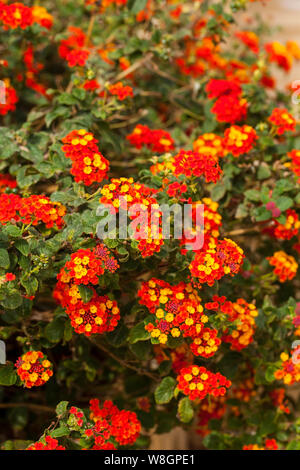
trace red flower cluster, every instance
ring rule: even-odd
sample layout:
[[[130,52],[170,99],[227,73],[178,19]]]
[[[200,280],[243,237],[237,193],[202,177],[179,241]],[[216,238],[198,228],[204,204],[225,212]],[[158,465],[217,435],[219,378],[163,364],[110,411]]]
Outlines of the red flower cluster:
[[[112,438],[117,444],[122,446],[127,445],[132,445],[139,436],[141,428],[141,424],[134,412],[124,410],[120,410],[110,401],[104,401],[102,408],[100,408],[98,399],[92,399],[90,402],[90,419],[95,422],[95,426],[89,429],[87,429],[85,433],[87,437],[93,437],[95,441],[94,449],[107,449],[107,444],[110,444],[109,449],[115,449],[114,444],[107,441]]]
[[[5,89],[5,103],[0,103],[0,115],[5,115],[10,111],[15,111],[16,107],[16,104],[19,100],[17,94],[15,90],[10,84],[9,80],[7,78],[5,81],[4,79]]]
[[[178,385],[178,389],[188,396],[192,400],[198,399],[200,400],[204,399],[207,395],[211,395],[214,397],[224,396],[227,388],[231,387],[231,381],[219,373],[213,373],[205,368],[196,365],[192,365],[182,369],[177,377]]]
[[[213,301],[205,304],[205,308],[209,310],[219,311],[227,315],[228,319],[234,326],[234,328],[226,329],[222,337],[222,341],[232,344],[230,345],[232,350],[240,351],[246,347],[252,342],[255,331],[255,319],[258,315],[258,312],[254,304],[249,304],[243,299],[239,299],[235,302],[228,301],[224,296],[222,297],[214,296]]]
[[[243,450],[256,450],[254,451],[261,450],[278,450],[278,445],[275,439],[266,439],[265,442],[264,446],[260,446],[257,444],[253,444],[245,445],[243,446]]]
[[[74,27],[69,27],[68,30],[70,32],[70,36],[66,39],[62,40],[58,49],[60,57],[67,60],[69,67],[80,66],[84,66],[90,54],[90,50],[85,47],[86,40],[86,36],[84,32],[80,28]]]
[[[113,95],[117,96],[120,101],[122,101],[128,97],[133,97],[133,91],[132,87],[128,86],[124,86],[122,82],[118,82],[118,83],[111,85],[108,88],[109,92]]]
[[[256,54],[259,52],[259,39],[257,35],[254,32],[250,31],[236,31],[235,36],[243,42],[250,50]]]
[[[295,131],[296,125],[296,121],[294,117],[285,109],[278,108],[274,108],[271,115],[268,119],[268,120],[274,127],[276,131],[277,135],[282,135],[287,131]]]
[[[221,339],[217,337],[218,331],[214,329],[204,328],[199,336],[195,338],[190,346],[191,350],[195,356],[199,356],[207,358],[211,357],[215,354],[219,347],[221,343]]]
[[[37,451],[46,450],[66,450],[65,446],[58,445],[58,440],[54,439],[50,436],[46,436],[44,440],[45,440],[45,443],[41,441],[39,441],[30,445],[26,450],[39,450]]]
[[[101,334],[109,331],[113,331],[117,325],[120,318],[120,312],[116,302],[110,299],[106,296],[99,296],[93,288],[91,288],[92,298],[86,302],[82,300],[78,286],[81,285],[94,285],[98,284],[99,278],[105,271],[114,272],[119,267],[117,261],[109,253],[106,247],[101,244],[93,250],[87,249],[81,249],[71,255],[71,260],[66,263],[57,276],[58,282],[54,291],[53,296],[65,309],[70,318],[73,327],[77,333],[89,336],[92,334]]]
[[[141,184],[134,182],[133,178],[122,178],[112,178],[109,184],[105,185],[101,191],[102,197],[98,200],[101,204],[106,205],[112,210],[118,211],[120,207],[128,212],[129,219],[134,220],[140,207],[141,212],[145,214],[148,220],[138,228],[135,235],[135,239],[139,241],[137,248],[141,253],[142,257],[152,256],[155,252],[159,252],[163,243],[161,231],[161,215],[158,210],[158,203],[154,196],[158,191]],[[134,215],[130,215],[130,210],[134,205]],[[151,219],[152,224],[149,223]]]
[[[3,28],[6,30],[19,28],[24,29],[30,26],[34,23],[37,23],[44,27],[48,29],[52,26],[53,22],[53,18],[47,11],[44,7],[37,6],[29,7],[19,2],[8,4],[6,4],[0,1],[0,20],[3,24]]]
[[[71,174],[75,176],[75,182],[81,182],[88,186],[96,182],[100,183],[104,179],[106,178],[109,167],[109,163],[99,151],[97,144],[98,140],[96,140],[93,134],[83,129],[71,131],[66,137],[62,139],[63,144],[62,149],[66,157],[72,160]]]
[[[258,138],[256,131],[250,126],[246,125],[240,126],[234,125],[229,128],[225,131],[223,144],[226,150],[231,153],[236,157],[249,152],[253,147],[255,143]]]
[[[46,383],[50,378],[53,374],[51,362],[47,358],[41,351],[29,351],[17,359],[15,366],[17,369],[17,373],[26,388],[31,388],[34,386],[40,386]]]
[[[292,280],[296,276],[298,265],[294,257],[287,255],[284,251],[279,251],[274,253],[272,257],[268,257],[267,260],[269,261],[270,265],[275,267],[274,273],[278,278],[280,282],[284,282],[288,280]]]
[[[162,153],[170,152],[169,151],[174,149],[174,141],[169,133],[161,129],[151,130],[148,126],[144,125],[138,124],[133,131],[133,132],[126,137],[130,144],[139,149],[145,146],[153,152]]]
[[[15,194],[8,194],[4,193],[0,195],[0,224],[5,224],[13,219],[16,222],[20,222],[24,224],[31,224],[35,226],[42,222],[46,225],[47,228],[52,228],[54,225],[57,229],[61,229],[64,224],[63,216],[66,214],[66,208],[58,202],[52,202],[47,196],[33,195],[23,198]]]
[[[274,375],[277,380],[283,380],[284,384],[288,385],[292,385],[300,382],[300,364],[299,360],[300,356],[300,349],[298,345],[298,349],[293,352],[293,357],[289,357],[288,353],[283,352],[280,356],[282,363],[279,369],[275,371]],[[293,360],[296,356],[297,360]]]
[[[216,183],[220,178],[222,171],[215,157],[214,157],[208,153],[206,154],[190,151],[181,150],[178,154],[174,157],[173,164],[175,168],[174,172],[175,176],[184,175],[188,178],[194,176],[198,177],[203,176],[208,184],[210,182]]]
[[[289,414],[290,410],[287,405],[286,394],[285,389],[283,388],[279,388],[271,391],[270,394],[271,399],[274,406],[284,413]]]
[[[278,239],[290,240],[290,239],[298,235],[300,227],[300,221],[297,213],[291,209],[286,210],[286,220],[285,224],[281,224],[276,220],[274,221],[274,225],[272,228],[272,234]]]
[[[201,300],[190,284],[186,284],[182,282],[175,286],[171,286],[168,282],[154,278],[143,283],[138,293],[140,304],[146,305],[150,312],[156,315],[155,321],[149,321],[144,329],[150,333],[152,340],[164,344],[168,341],[169,337],[177,338],[179,337],[202,338],[202,332],[204,324],[208,321],[207,316],[203,314],[203,308],[201,304]],[[213,352],[204,349],[201,353]],[[204,339],[203,345],[209,346],[209,342],[206,344]],[[195,346],[194,350],[200,355]]]
[[[241,85],[233,80],[225,80],[211,79],[207,85],[206,90],[210,99],[217,98],[217,99],[212,108],[212,112],[216,115],[217,120],[220,122],[226,122],[234,124],[236,122],[244,120],[247,115],[247,109],[248,105],[246,100],[241,97],[242,93]]]
[[[243,250],[234,242],[230,239],[218,240],[212,240],[212,238],[203,250],[197,252],[194,259],[190,264],[189,269],[193,278],[193,283],[199,287],[206,282],[210,287],[214,284],[216,280],[220,280],[224,275],[229,274],[233,276],[238,273],[243,262],[244,258]]]
[[[17,187],[17,183],[15,179],[9,174],[4,174],[0,173],[0,193],[1,193],[5,192],[7,188],[13,189]]]
[[[299,60],[300,56],[300,50],[298,44],[294,41],[288,41],[285,46],[277,41],[270,42],[265,45],[265,49],[268,54],[268,60],[275,63],[286,71],[288,71],[291,69],[294,59]]]

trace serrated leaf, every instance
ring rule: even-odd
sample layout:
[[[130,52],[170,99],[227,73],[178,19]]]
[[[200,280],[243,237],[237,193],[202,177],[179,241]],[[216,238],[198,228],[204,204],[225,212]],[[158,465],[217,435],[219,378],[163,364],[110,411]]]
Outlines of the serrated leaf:
[[[170,377],[165,377],[156,389],[154,394],[156,403],[159,404],[165,404],[170,402],[174,395],[174,391],[176,384],[176,382],[174,378]]]

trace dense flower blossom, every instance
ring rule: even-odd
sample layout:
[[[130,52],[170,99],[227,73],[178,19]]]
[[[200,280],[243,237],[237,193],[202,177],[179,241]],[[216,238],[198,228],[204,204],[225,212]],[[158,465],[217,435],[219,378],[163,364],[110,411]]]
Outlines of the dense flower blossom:
[[[168,132],[161,129],[152,130],[148,126],[144,125],[138,124],[134,129],[132,133],[127,136],[127,139],[130,143],[132,145],[138,149],[142,148],[142,145],[148,147],[152,152],[163,153],[168,152],[174,149],[174,141],[171,136]]]
[[[137,418],[136,413],[125,410],[119,410],[111,401],[105,400],[101,408],[98,399],[92,399],[90,402],[90,418],[96,425],[85,433],[88,437],[95,436],[95,444],[101,448],[112,437],[120,446],[133,444],[139,436],[141,428],[141,423]]]
[[[109,92],[113,95],[116,95],[120,101],[122,101],[128,97],[133,97],[133,91],[131,87],[129,86],[124,86],[122,82],[118,82],[118,83],[111,85],[110,84],[108,88]]]
[[[282,68],[286,71],[289,71],[291,68],[293,60],[293,58],[292,54],[288,51],[287,47],[277,41],[273,41],[275,42],[268,43],[264,46],[268,54],[268,60],[271,62],[275,62],[278,66]]]
[[[44,441],[46,442],[41,441],[41,440],[30,445],[26,450],[39,450],[37,451],[46,450],[56,450],[54,451],[61,450],[66,450],[65,446],[59,445],[59,444],[57,439],[54,439],[50,436],[45,436]]]
[[[0,224],[5,224],[13,220],[16,222],[20,222],[27,225],[31,224],[35,226],[43,222],[47,228],[55,227],[60,230],[64,224],[63,218],[66,213],[66,209],[60,202],[53,202],[46,196],[34,195],[23,198],[15,194],[8,194],[4,193],[0,195]]]
[[[195,140],[193,144],[193,150],[199,154],[210,155],[216,158],[221,158],[225,156],[227,152],[224,148],[223,142],[223,138],[213,133],[204,133]]]
[[[62,149],[66,157],[72,160],[71,174],[75,176],[75,182],[81,182],[88,186],[96,182],[100,182],[106,178],[109,167],[109,163],[99,151],[97,144],[98,142],[92,133],[85,130],[85,129],[73,130],[66,136],[62,140],[63,144]]]
[[[196,252],[195,258],[194,258],[189,267],[194,284],[200,286],[206,282],[210,287],[214,284],[216,280],[220,280],[226,274],[233,276],[238,273],[243,262],[244,258],[243,250],[234,242],[230,239],[218,240],[213,240],[211,239],[207,246],[203,250]]]
[[[247,113],[248,104],[246,99],[240,98],[235,95],[224,95],[217,99],[217,100],[213,106],[211,111],[216,114],[216,118],[219,122],[234,123],[241,121],[246,119]]]
[[[243,450],[255,450],[253,451],[262,450],[278,450],[278,445],[275,439],[266,439],[264,444],[263,446],[256,444],[243,445]]]
[[[229,128],[225,131],[223,144],[225,149],[236,157],[243,154],[247,153],[254,147],[255,143],[258,138],[256,131],[250,126],[246,125],[240,126],[234,125]]]
[[[155,252],[159,252],[163,242],[161,230],[161,213],[158,211],[159,207],[155,195],[157,191],[142,184],[134,182],[133,178],[112,178],[109,183],[102,188],[101,193],[102,195],[98,202],[118,212],[120,207],[124,210],[128,211],[128,218],[133,221],[139,212],[143,213],[146,217],[145,224],[140,224],[132,238],[138,241],[137,248],[143,257],[152,256]],[[130,213],[132,207],[134,214]]]
[[[190,346],[191,350],[195,356],[199,356],[207,358],[211,357],[215,354],[219,347],[221,343],[221,339],[217,337],[218,331],[214,329],[204,328],[201,333],[201,335],[195,338]]]
[[[11,85],[8,79],[4,80],[5,90],[5,103],[0,103],[0,115],[5,115],[9,112],[11,111],[15,111],[16,107],[16,103],[20,100],[19,99],[15,90]]]
[[[17,369],[17,373],[26,388],[31,388],[34,386],[40,386],[46,383],[50,379],[53,374],[52,365],[45,355],[40,351],[29,351],[18,358],[18,359],[15,365]]]
[[[4,29],[14,29],[20,27],[21,29],[25,29],[33,23],[33,19],[32,10],[30,7],[26,6],[19,2],[8,4],[3,4],[1,1],[0,8],[0,20],[3,24]]]
[[[288,280],[292,280],[295,276],[297,272],[298,265],[294,257],[288,255],[283,251],[276,251],[273,256],[267,258],[271,266],[274,266],[274,273],[278,278],[281,283],[282,283]]]
[[[200,177],[202,175],[207,183],[212,182],[216,183],[220,178],[222,171],[217,161],[214,157],[209,154],[201,154],[197,152],[181,150],[174,158],[173,164],[175,168],[174,172],[175,176],[183,175],[189,178],[193,176]]]
[[[74,27],[69,27],[68,30],[70,34],[68,38],[61,41],[58,51],[61,58],[66,59],[70,67],[79,66],[84,66],[90,54],[90,50],[85,47],[86,40],[86,36],[84,32],[80,28]]]
[[[284,388],[279,388],[271,391],[270,394],[271,399],[274,406],[284,413],[289,414],[290,410],[287,405],[286,394],[286,392]]]
[[[287,131],[295,131],[296,121],[294,117],[285,109],[278,108],[274,108],[271,115],[268,119],[269,122],[275,127],[277,135],[282,135]]]
[[[169,337],[177,338],[180,337],[187,337],[194,338],[202,336],[203,324],[207,322],[207,316],[203,314],[203,308],[201,304],[201,300],[190,284],[181,283],[173,287],[165,281],[153,278],[149,281],[143,283],[138,295],[140,299],[139,301],[142,305],[146,305],[150,312],[155,314],[155,320],[147,322],[145,330],[149,332],[153,341],[163,344],[167,342]]]
[[[208,83],[206,87],[206,91],[208,95],[208,98],[212,99],[214,98],[218,98],[225,95],[228,96],[239,96],[242,92],[240,84],[237,82],[232,80],[216,79],[211,79]]]
[[[17,183],[15,179],[9,174],[6,174],[0,173],[0,193],[4,192],[8,189],[13,189],[17,187]]]
[[[188,396],[192,400],[198,399],[200,400],[204,399],[207,395],[211,395],[214,397],[224,396],[226,393],[226,388],[231,387],[231,381],[219,373],[212,373],[204,367],[201,367],[196,365],[192,365],[185,368],[181,369],[180,373],[177,378],[178,384],[178,389]]]
[[[51,14],[49,14],[47,10],[43,7],[38,5],[33,5],[32,10],[33,22],[37,23],[46,28],[49,29],[52,27],[53,23],[53,18]]]
[[[109,254],[107,249],[101,245],[92,250],[90,249],[80,249],[71,254],[71,260],[66,262],[65,266],[63,267],[58,275],[58,280],[64,283],[73,283],[77,285],[86,285],[90,284],[94,285],[98,284],[99,277],[104,274],[105,270],[112,272],[114,272],[119,268],[117,261]]]
[[[7,273],[6,272],[5,277],[6,282],[8,282],[12,281],[16,279],[16,276],[12,273]]]
[[[219,311],[226,315],[229,322],[231,322],[230,328],[225,330],[221,340],[231,344],[231,349],[233,350],[240,351],[246,347],[252,342],[255,331],[255,319],[258,315],[258,312],[254,304],[249,304],[243,299],[239,299],[235,302],[228,301],[224,296],[222,297],[214,296],[212,302],[205,303],[205,308],[209,310]]]
[[[300,228],[300,221],[297,213],[292,209],[288,209],[286,212],[286,222],[283,224],[279,223],[276,219],[273,223],[271,227],[267,229],[270,234],[271,235],[280,240],[289,240],[298,235]]]
[[[236,31],[235,36],[243,42],[250,50],[256,54],[259,52],[259,39],[257,35],[252,31]]]
[[[300,363],[299,359],[300,355],[300,349],[298,345],[298,348],[293,351],[292,358],[284,351],[280,356],[281,362],[281,366],[275,371],[274,375],[277,380],[283,380],[284,384],[289,385],[300,382]],[[292,359],[297,355],[297,361]]]

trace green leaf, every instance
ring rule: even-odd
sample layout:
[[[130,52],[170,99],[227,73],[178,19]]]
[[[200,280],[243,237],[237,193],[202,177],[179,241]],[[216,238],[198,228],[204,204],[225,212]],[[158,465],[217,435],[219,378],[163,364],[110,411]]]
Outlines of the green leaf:
[[[144,322],[140,322],[140,323],[136,325],[130,330],[129,337],[129,341],[132,345],[133,344],[139,341],[145,341],[149,339],[151,337],[150,336],[149,332],[145,330],[145,326]]]
[[[16,241],[14,245],[24,256],[28,256],[30,249],[29,245],[27,241],[23,239],[20,239]]]
[[[128,6],[131,12],[135,15],[146,8],[147,0],[130,0],[128,4]]]
[[[194,415],[194,412],[190,399],[187,397],[180,399],[178,406],[178,410],[179,418],[183,423],[187,423],[191,421]]]
[[[9,364],[1,366],[0,367],[0,385],[6,386],[10,386],[15,384],[17,379],[17,376],[16,371],[13,364],[9,362]]]
[[[121,323],[118,326],[115,330],[111,332],[106,335],[106,338],[109,343],[110,344],[115,347],[119,347],[125,343],[127,339],[129,330],[128,329],[125,325]]]
[[[31,296],[34,295],[38,288],[38,281],[35,276],[30,276],[29,279],[21,279],[21,283],[26,290],[27,295]]]
[[[11,292],[10,293],[5,299],[1,301],[1,304],[4,308],[9,309],[17,309],[22,304],[23,300],[23,299],[20,293],[16,290],[15,290]]]
[[[174,378],[170,377],[165,377],[156,389],[154,394],[156,403],[159,404],[165,404],[170,402],[173,397],[176,384],[176,382]]]
[[[280,197],[273,202],[275,202],[277,207],[283,212],[293,206],[293,200],[290,198],[286,196],[282,196]]]
[[[71,432],[68,427],[64,424],[60,424],[60,425],[58,428],[51,432],[51,437],[56,438],[62,437],[64,436],[68,436],[70,433]]]
[[[60,341],[63,337],[64,336],[65,320],[63,317],[56,317],[53,321],[46,326],[45,331],[45,337],[51,342],[56,343]]]
[[[58,416],[62,415],[66,412],[69,402],[67,401],[61,401],[61,403],[60,401],[56,407],[56,413]]]
[[[80,295],[84,303],[86,303],[90,301],[92,299],[93,295],[93,290],[84,285],[79,285],[78,288]]]
[[[7,269],[9,268],[10,262],[9,255],[6,249],[0,248],[0,267]]]
[[[252,189],[251,190],[247,190],[245,193],[246,198],[250,200],[251,201],[257,202],[261,200],[261,195],[259,191]]]

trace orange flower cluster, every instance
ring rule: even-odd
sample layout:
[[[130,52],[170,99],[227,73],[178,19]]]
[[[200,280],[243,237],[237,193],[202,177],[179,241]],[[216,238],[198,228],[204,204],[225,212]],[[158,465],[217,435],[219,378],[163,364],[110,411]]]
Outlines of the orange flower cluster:
[[[238,273],[243,262],[244,258],[243,250],[234,242],[230,239],[216,240],[211,239],[206,247],[200,251],[196,252],[195,257],[191,263],[189,269],[193,278],[193,283],[200,288],[205,283],[212,287],[216,280],[220,280],[226,274],[233,276]]]
[[[200,400],[204,399],[208,395],[215,397],[225,396],[227,388],[231,387],[231,381],[219,373],[212,373],[204,367],[201,367],[196,365],[192,365],[182,369],[177,377],[178,385],[178,389],[188,396],[192,400],[198,399]]]
[[[146,213],[148,220],[144,226],[140,226],[135,235],[135,239],[139,242],[137,248],[143,257],[152,256],[155,252],[159,252],[163,243],[161,229],[161,215],[158,210],[156,213],[154,209],[158,209],[158,203],[154,196],[158,191],[141,184],[134,182],[133,178],[122,178],[112,178],[109,184],[105,185],[101,191],[102,195],[99,202],[118,212],[120,207],[124,210],[128,210],[129,219],[133,220],[136,216],[137,209],[140,208],[141,212]],[[130,209],[134,206],[135,215],[130,215]],[[152,224],[149,223],[152,219]]]
[[[161,129],[151,130],[148,126],[139,124],[134,128],[133,132],[126,137],[130,144],[139,149],[145,146],[153,152],[162,153],[168,152],[174,149],[174,141],[169,133]]]
[[[35,226],[42,222],[49,228],[55,227],[60,230],[63,227],[64,223],[63,217],[66,213],[66,208],[58,202],[52,202],[47,196],[37,195],[33,195],[23,198],[15,194],[8,194],[4,193],[0,195],[0,224],[5,224],[13,219],[16,222],[20,222],[24,224],[31,224]]]
[[[225,130],[223,145],[228,152],[232,153],[235,158],[241,155],[249,152],[253,147],[258,137],[256,132],[251,126],[247,125],[239,126],[235,125]]]
[[[84,129],[72,130],[69,134],[62,139],[63,144],[62,149],[66,157],[72,160],[71,174],[74,175],[76,182],[81,182],[88,186],[96,182],[100,183],[104,179],[106,178],[109,167],[109,163],[99,151],[97,146],[98,140],[96,140],[93,134]]]
[[[292,150],[292,151],[288,153],[288,156],[291,160],[291,162],[287,163],[286,166],[290,167],[293,173],[299,178],[298,181],[299,183],[300,179],[300,150]]]
[[[0,1],[0,20],[3,24],[3,28],[6,30],[19,28],[24,29],[30,26],[34,23],[37,23],[46,28],[50,29],[53,23],[53,18],[47,11],[44,7],[37,6],[29,7],[19,2],[8,4],[6,4]]]
[[[274,222],[275,225],[272,228],[273,235],[278,239],[280,239],[289,240],[295,236],[299,233],[300,225],[300,221],[297,213],[293,210],[289,208],[286,212],[286,220],[285,224],[280,224],[276,219]]]
[[[275,267],[274,273],[278,278],[281,283],[282,283],[288,280],[292,280],[296,276],[298,265],[294,257],[288,255],[283,251],[279,251],[274,253],[272,257],[268,257],[267,260],[269,261],[270,265]]]
[[[68,38],[61,41],[59,47],[58,51],[61,58],[65,59],[70,67],[79,66],[84,66],[90,54],[90,50],[85,47],[86,41],[86,36],[84,32],[80,28],[74,27],[69,27],[68,30],[70,34]]]
[[[277,134],[278,135],[282,135],[287,131],[295,131],[296,121],[294,117],[285,109],[278,108],[274,108],[271,115],[268,119],[268,120],[274,127]]]
[[[175,176],[184,175],[188,178],[194,176],[198,177],[203,176],[207,183],[211,182],[216,183],[220,178],[222,171],[216,159],[208,153],[206,154],[190,151],[180,150],[180,152],[174,157],[173,164],[175,168],[174,172]]]
[[[283,352],[280,356],[282,363],[279,369],[275,371],[274,375],[277,380],[283,380],[284,384],[288,385],[292,385],[300,382],[300,360],[299,362],[300,354],[300,347],[293,352],[292,358],[287,353]],[[297,357],[296,362],[292,359]]]
[[[250,31],[236,31],[235,36],[245,44],[253,53],[257,54],[259,51],[259,39],[257,35],[254,32]]]
[[[111,442],[107,441],[112,438],[117,444],[122,446],[127,445],[132,445],[136,440],[140,434],[141,424],[137,418],[136,413],[125,410],[120,410],[110,401],[106,400],[101,408],[100,408],[98,399],[92,399],[90,402],[90,419],[96,424],[91,428],[87,429],[85,433],[88,438],[93,438],[95,443],[92,449],[117,449]]]
[[[224,157],[227,153],[224,147],[223,142],[223,138],[213,133],[204,133],[195,140],[193,144],[193,150],[199,154],[210,155],[216,158],[216,159]]]
[[[274,406],[284,413],[289,414],[290,410],[287,405],[286,395],[285,390],[284,388],[277,388],[279,389],[275,389],[270,392],[270,396],[272,400]]]
[[[146,305],[150,312],[154,314],[156,318],[153,322],[149,321],[144,329],[150,333],[152,340],[164,344],[168,341],[169,337],[177,338],[182,337],[196,338],[201,337],[204,324],[208,321],[207,316],[203,314],[203,308],[201,304],[201,300],[190,284],[186,284],[182,282],[175,286],[171,286],[168,282],[154,278],[143,283],[138,293],[140,304]],[[206,342],[202,343],[208,347],[201,352],[207,353],[211,352],[209,340],[206,335]],[[195,346],[194,348],[198,355],[200,355]]]
[[[122,82],[118,82],[118,83],[111,85],[108,88],[109,92],[113,95],[117,96],[120,101],[122,101],[128,97],[133,97],[133,91],[132,87],[128,86],[124,86]]]
[[[92,250],[90,249],[80,249],[71,255],[71,260],[66,262],[65,266],[61,270],[57,277],[60,282],[67,284],[71,283],[77,285],[89,285],[87,284],[98,285],[99,277],[103,275],[106,270],[113,273],[117,270],[119,266],[115,258],[112,257],[104,245],[101,244]]]
[[[265,44],[265,49],[268,54],[268,60],[271,62],[275,62],[278,66],[282,68],[286,71],[290,70],[295,59],[298,60],[300,59],[300,49],[298,45],[295,41],[288,41],[285,46],[277,41]]]
[[[210,99],[217,98],[217,99],[212,108],[212,111],[216,116],[217,121],[222,122],[235,123],[244,120],[247,115],[247,109],[248,105],[246,100],[241,97],[242,93],[242,89],[238,82],[233,80],[211,79],[207,85],[206,90]]]
[[[219,347],[221,343],[221,339],[217,337],[218,331],[214,329],[204,328],[201,333],[201,336],[196,337],[190,347],[191,350],[195,356],[199,356],[207,358],[211,357],[215,354]]]
[[[105,271],[114,272],[119,267],[117,261],[110,254],[105,246],[101,244],[92,250],[88,249],[81,249],[71,255],[71,260],[66,263],[57,276],[58,282],[53,293],[53,297],[66,309],[66,312],[70,318],[72,326],[77,333],[89,336],[92,334],[101,334],[105,332],[113,331],[116,327],[120,318],[120,312],[116,302],[105,295],[100,297],[92,287],[91,290],[92,298],[86,302],[83,301],[78,286],[83,285],[96,285],[99,281],[99,277],[103,275]]]
[[[13,189],[17,187],[17,183],[15,179],[9,174],[6,174],[0,173],[0,193],[1,193],[5,192],[7,188]]]
[[[234,326],[234,328],[226,329],[222,338],[223,341],[231,344],[231,349],[233,350],[240,351],[249,345],[253,340],[255,329],[255,319],[258,315],[258,312],[254,304],[249,304],[243,299],[239,299],[235,302],[228,301],[225,296],[221,297],[214,296],[213,301],[205,304],[205,308],[209,310],[219,311],[227,315],[228,319]]]
[[[17,373],[26,388],[31,388],[34,386],[41,386],[47,382],[53,374],[51,362],[47,358],[41,351],[29,351],[17,359],[15,366],[17,369]]]
[[[278,450],[278,445],[275,439],[266,439],[264,445],[265,446],[260,446],[257,444],[253,444],[245,445],[243,446],[243,450],[256,450],[254,451],[261,450]]]
[[[45,443],[41,441],[39,441],[30,445],[26,450],[39,450],[37,451],[46,450],[66,450],[65,446],[58,445],[58,440],[54,439],[50,436],[46,436],[45,439]]]
[[[19,99],[15,90],[10,84],[9,80],[5,78],[4,82],[5,86],[5,103],[0,103],[0,115],[5,115],[10,111],[15,111],[16,107],[16,103],[20,100]]]

